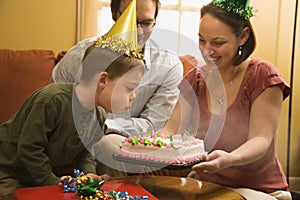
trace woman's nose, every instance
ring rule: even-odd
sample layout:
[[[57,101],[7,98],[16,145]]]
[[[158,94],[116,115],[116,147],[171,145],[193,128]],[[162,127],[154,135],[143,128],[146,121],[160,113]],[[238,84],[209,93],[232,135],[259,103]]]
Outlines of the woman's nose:
[[[207,55],[212,55],[214,52],[214,50],[212,46],[208,44],[206,44],[202,46],[203,49]]]

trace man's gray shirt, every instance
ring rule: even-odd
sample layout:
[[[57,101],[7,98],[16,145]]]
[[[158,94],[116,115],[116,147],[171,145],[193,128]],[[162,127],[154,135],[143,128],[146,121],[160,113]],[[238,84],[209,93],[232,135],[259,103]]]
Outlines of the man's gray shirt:
[[[159,48],[159,46],[149,39],[144,48],[144,59],[146,66],[146,71],[136,91],[136,96],[129,110],[116,114],[112,114],[108,113],[106,123],[107,127],[107,132],[119,132],[124,135],[136,135],[148,130],[157,130],[163,127],[178,100],[179,92],[178,86],[182,79],[183,67],[181,62],[176,54],[168,50]],[[90,38],[81,41],[71,48],[67,53],[55,67],[52,73],[52,82],[75,82],[80,74],[82,59],[86,49],[98,38],[96,37]]]

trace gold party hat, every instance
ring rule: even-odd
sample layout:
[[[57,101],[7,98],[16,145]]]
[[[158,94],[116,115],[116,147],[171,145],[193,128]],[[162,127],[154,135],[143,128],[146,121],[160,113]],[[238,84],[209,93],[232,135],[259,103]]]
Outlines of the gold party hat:
[[[94,45],[97,47],[103,47],[103,48],[107,47],[116,52],[123,53],[129,57],[133,56],[139,59],[143,59],[142,49],[139,45],[137,39],[137,34],[136,11],[136,0],[132,0],[125,10],[115,23],[108,33],[107,33],[95,41]]]

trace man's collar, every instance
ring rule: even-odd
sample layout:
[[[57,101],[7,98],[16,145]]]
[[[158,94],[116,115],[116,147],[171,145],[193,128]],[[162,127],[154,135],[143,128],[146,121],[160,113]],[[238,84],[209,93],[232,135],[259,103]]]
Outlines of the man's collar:
[[[150,40],[148,40],[145,45],[144,48],[144,62],[146,66],[146,68],[148,71],[151,67],[151,54],[150,56],[151,52],[151,44]]]

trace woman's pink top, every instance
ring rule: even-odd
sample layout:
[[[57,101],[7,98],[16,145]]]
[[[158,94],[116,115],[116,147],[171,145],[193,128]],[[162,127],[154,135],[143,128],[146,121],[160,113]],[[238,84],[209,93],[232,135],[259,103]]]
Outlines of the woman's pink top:
[[[225,150],[226,152],[230,152],[237,148],[241,145],[246,142],[248,136],[251,106],[258,96],[267,88],[276,85],[281,86],[283,93],[283,100],[290,94],[290,88],[282,78],[272,63],[254,58],[253,57],[246,71],[236,98],[232,104],[227,108],[225,122],[219,138],[213,149]],[[239,187],[250,188],[268,193],[280,190],[288,190],[288,185],[286,181],[286,177],[277,156],[276,139],[276,134],[271,144],[265,155],[260,159],[250,164],[237,167],[232,167],[222,170],[217,173],[212,175],[204,174],[199,174],[201,178],[208,181],[231,187]],[[199,128],[197,134],[199,138],[203,139],[210,125],[212,115],[208,107],[206,93],[206,86],[203,75],[205,67],[193,69],[185,78],[191,85],[196,94],[200,111]],[[182,84],[180,85],[181,93],[185,96],[187,95]],[[196,117],[199,113],[195,113]]]

